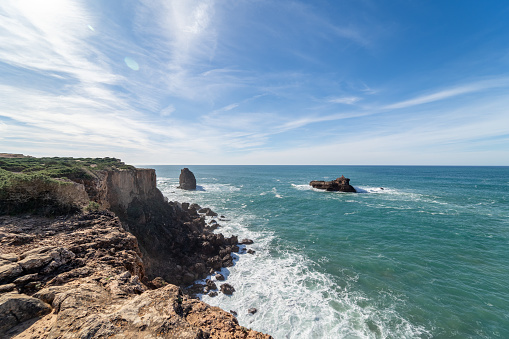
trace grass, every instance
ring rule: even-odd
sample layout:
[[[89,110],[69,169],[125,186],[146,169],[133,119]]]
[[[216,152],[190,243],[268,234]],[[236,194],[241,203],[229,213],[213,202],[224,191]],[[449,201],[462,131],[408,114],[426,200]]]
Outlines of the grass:
[[[112,169],[133,169],[133,166],[126,165],[118,159],[106,157],[107,158],[81,158],[59,157],[47,157],[39,158],[27,157],[25,158],[0,158],[0,191],[11,187],[16,184],[28,182],[34,180],[50,180],[58,178],[67,178],[74,181],[78,180],[89,180],[94,178],[93,172],[98,171]]]

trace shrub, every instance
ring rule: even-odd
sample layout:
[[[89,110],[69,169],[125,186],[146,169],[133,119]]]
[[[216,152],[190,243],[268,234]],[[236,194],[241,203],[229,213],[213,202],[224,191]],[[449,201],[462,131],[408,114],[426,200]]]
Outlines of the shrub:
[[[95,211],[99,211],[100,208],[100,204],[94,201],[90,201],[88,205],[85,209],[85,210],[90,212]]]

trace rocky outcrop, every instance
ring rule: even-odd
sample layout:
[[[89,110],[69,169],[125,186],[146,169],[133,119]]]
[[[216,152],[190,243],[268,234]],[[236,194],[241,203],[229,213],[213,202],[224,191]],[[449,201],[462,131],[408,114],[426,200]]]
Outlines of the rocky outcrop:
[[[186,190],[195,190],[196,188],[196,179],[193,173],[187,168],[183,168],[179,177],[179,184],[178,188]]]
[[[311,181],[310,184],[313,188],[322,189],[328,191],[354,192],[355,193],[356,191],[354,187],[349,184],[350,180],[350,179],[346,178],[342,175],[341,177],[331,181]]]
[[[104,211],[66,217],[54,218],[0,216],[0,225],[0,337],[13,338],[155,338],[270,338],[270,336],[242,328],[231,314],[184,295],[179,287],[168,283],[161,278],[149,280],[145,270],[137,240],[131,233],[125,231],[119,218],[110,212]]]

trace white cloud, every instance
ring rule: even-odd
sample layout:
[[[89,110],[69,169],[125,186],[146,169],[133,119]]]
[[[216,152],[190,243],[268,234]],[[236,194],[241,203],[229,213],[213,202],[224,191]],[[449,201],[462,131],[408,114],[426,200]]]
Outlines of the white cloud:
[[[347,97],[342,97],[332,98],[328,100],[328,101],[332,103],[347,104],[351,105],[361,100],[361,98],[353,96],[349,96]]]
[[[496,87],[504,87],[509,85],[509,79],[505,78],[499,78],[501,79],[486,80],[442,90],[426,95],[388,105],[383,108],[388,109],[393,109],[406,108],[418,105],[434,102],[469,93],[477,92]]]
[[[164,117],[168,117],[169,116],[176,110],[174,106],[172,105],[168,105],[168,106],[160,111],[160,115]]]

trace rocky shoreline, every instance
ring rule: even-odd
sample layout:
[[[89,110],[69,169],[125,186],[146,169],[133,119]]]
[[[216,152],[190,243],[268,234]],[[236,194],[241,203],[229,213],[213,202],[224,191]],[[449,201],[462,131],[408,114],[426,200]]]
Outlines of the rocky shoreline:
[[[65,190],[65,200],[52,191],[43,209],[48,211],[47,204],[74,204],[83,209],[83,200],[95,203],[86,212],[45,217],[39,215],[35,209],[30,214],[6,215],[0,216],[0,336],[19,338],[97,338],[105,337],[122,338],[270,338],[270,336],[241,327],[233,315],[216,307],[212,307],[192,297],[192,293],[231,294],[235,289],[225,282],[219,286],[209,280],[203,285],[195,285],[187,290],[182,288],[234,264],[231,252],[239,252],[239,242],[237,236],[227,237],[213,232],[218,222],[205,224],[205,216],[218,216],[212,210],[193,204],[166,201],[156,186],[155,171],[148,169],[111,169],[95,171],[92,179],[73,181],[77,191],[75,200],[71,191]],[[24,197],[18,190],[16,199],[40,199],[36,190],[25,190],[32,197]],[[250,243],[247,238],[240,243]],[[83,191],[89,199],[83,199]]]

